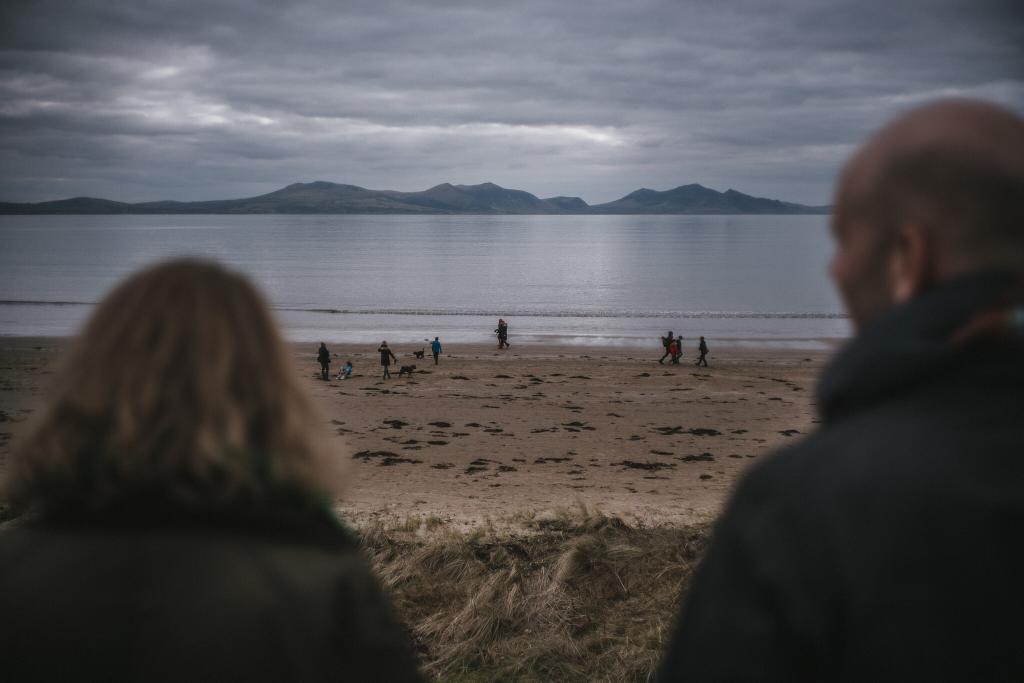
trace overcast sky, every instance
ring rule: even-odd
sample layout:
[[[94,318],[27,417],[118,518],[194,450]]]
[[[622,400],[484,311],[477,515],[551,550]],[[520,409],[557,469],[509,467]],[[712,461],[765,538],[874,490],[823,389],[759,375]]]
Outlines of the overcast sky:
[[[1024,113],[1024,3],[1018,0],[802,2],[656,2],[613,0],[484,2],[213,0],[58,1],[5,0],[0,11],[0,201],[36,201],[85,195],[128,201],[229,198],[260,194],[288,184],[321,179],[379,189],[420,190],[441,182],[473,184],[488,181],[542,195],[577,195],[592,203],[613,200],[639,187],[666,189],[691,182],[809,204],[829,203],[835,173],[854,146],[890,115],[919,102],[951,94],[987,98]]]

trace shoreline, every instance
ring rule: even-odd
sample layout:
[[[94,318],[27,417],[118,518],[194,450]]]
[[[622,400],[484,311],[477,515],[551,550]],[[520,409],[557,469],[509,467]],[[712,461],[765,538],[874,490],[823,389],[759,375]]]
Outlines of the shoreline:
[[[644,352],[658,352],[658,338],[624,338],[618,343],[609,343],[606,337],[593,338],[579,335],[546,335],[542,338],[524,334],[522,338],[510,337],[515,343],[516,351],[531,350],[543,353],[547,349],[577,350],[592,354],[628,354],[635,356]],[[708,337],[712,355],[717,349],[726,349],[732,355],[745,351],[770,354],[803,353],[835,353],[848,341],[849,337]],[[380,341],[352,341],[335,335],[325,334],[321,336],[306,336],[299,338],[285,335],[286,344],[294,347],[323,342],[329,345],[363,350],[377,345]],[[0,332],[0,340],[25,341],[36,341],[66,346],[76,336],[68,334],[25,334]],[[444,349],[451,347],[464,352],[478,352],[491,347],[497,352],[496,344],[480,341],[446,342],[442,339]],[[695,357],[698,336],[685,336],[684,357]],[[425,338],[421,341],[398,341],[391,345],[415,350],[419,347],[428,348],[430,341]],[[386,337],[386,332],[373,337]]]
[[[314,343],[288,343],[297,379],[307,388],[329,435],[331,447],[345,466],[346,485],[336,499],[337,510],[355,526],[413,518],[441,520],[452,528],[473,528],[582,505],[636,524],[677,526],[708,521],[717,515],[737,480],[751,463],[813,430],[816,419],[812,397],[815,381],[832,352],[785,349],[727,349],[712,345],[709,369],[693,367],[694,353],[687,353],[680,365],[657,364],[660,348],[634,349],[523,344],[504,351],[482,344],[446,344],[439,364],[414,358],[408,345],[393,345],[400,365],[417,364],[413,377],[381,381],[376,345],[337,345],[327,339],[335,373],[346,358],[355,364],[355,375],[347,380],[319,381]],[[45,397],[45,387],[71,339],[64,337],[6,337],[0,338],[0,468],[4,467],[18,430]]]

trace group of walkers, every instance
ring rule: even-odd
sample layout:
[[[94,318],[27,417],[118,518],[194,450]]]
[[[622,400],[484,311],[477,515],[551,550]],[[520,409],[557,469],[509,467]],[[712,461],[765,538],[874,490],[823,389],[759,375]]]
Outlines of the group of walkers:
[[[665,358],[670,358],[672,364],[678,364],[683,354],[683,340],[682,336],[674,337],[672,331],[668,331],[666,336],[660,338],[665,352],[658,362],[663,365]],[[699,357],[693,365],[708,367],[706,356],[710,352],[704,336],[701,336],[698,346]]]
[[[377,350],[380,355],[380,364],[383,370],[382,379],[391,379],[390,366],[394,363],[398,364],[398,359],[392,351],[386,340],[381,342]],[[331,354],[325,343],[321,342],[317,355],[317,359],[320,366],[320,378],[325,381],[330,379]],[[508,322],[499,317],[498,326],[494,331],[497,337],[499,349],[511,348],[508,339]],[[437,335],[430,343],[431,353],[435,365],[439,365],[439,358],[442,351],[442,345]],[[352,374],[354,368],[350,359],[335,379],[348,379]],[[422,358],[423,351],[414,353],[418,358]]]
[[[398,359],[391,350],[386,340],[383,340],[377,350],[380,355],[380,363],[383,369],[382,379],[391,379],[390,368],[392,362],[397,363]],[[317,355],[317,359],[320,366],[320,378],[326,382],[330,377],[331,354],[325,343],[321,342]],[[439,337],[435,336],[434,340],[430,343],[434,364],[438,365],[442,347]],[[335,379],[342,380],[350,378],[354,368],[351,360],[347,360],[344,366]],[[417,352],[417,357],[422,357],[423,352]]]
[[[671,364],[678,364],[683,355],[683,336],[675,337],[672,331],[668,331],[666,336],[660,338],[665,352],[658,362],[663,364],[666,358],[670,359]],[[382,379],[391,379],[390,366],[394,363],[398,364],[398,360],[385,339],[376,350],[380,355],[380,364],[383,370]],[[320,378],[326,382],[330,377],[331,354],[322,341],[318,351],[317,359],[320,365]],[[500,318],[497,327],[494,331],[498,340],[498,349],[511,348],[508,339],[508,323]],[[708,367],[707,358],[709,349],[704,336],[701,336],[697,348],[699,356],[694,365]],[[442,347],[439,337],[436,336],[430,344],[434,364],[438,365]],[[353,365],[349,359],[335,378],[339,380],[348,379],[352,375]],[[422,358],[423,352],[413,352],[418,358]]]

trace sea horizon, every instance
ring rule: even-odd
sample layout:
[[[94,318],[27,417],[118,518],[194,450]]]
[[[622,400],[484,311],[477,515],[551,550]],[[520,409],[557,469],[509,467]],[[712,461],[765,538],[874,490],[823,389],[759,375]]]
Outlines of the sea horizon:
[[[336,343],[417,342],[437,336],[450,343],[481,343],[491,341],[498,316],[510,320],[512,343],[647,347],[670,330],[686,339],[704,335],[718,345],[822,349],[849,336],[849,323],[825,273],[832,247],[825,216],[516,216],[187,215],[169,216],[0,216],[0,336],[70,336],[104,295],[123,275],[157,260],[183,256],[214,258],[249,275],[264,290],[285,333],[291,341],[331,340]]]

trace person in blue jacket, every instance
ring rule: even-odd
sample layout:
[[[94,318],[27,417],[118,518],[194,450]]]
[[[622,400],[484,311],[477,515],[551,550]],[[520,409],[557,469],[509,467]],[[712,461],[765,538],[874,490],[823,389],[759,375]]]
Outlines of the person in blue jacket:
[[[435,338],[431,343],[432,354],[434,359],[435,365],[438,365],[439,356],[442,350],[442,347],[438,337],[436,335]]]

